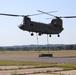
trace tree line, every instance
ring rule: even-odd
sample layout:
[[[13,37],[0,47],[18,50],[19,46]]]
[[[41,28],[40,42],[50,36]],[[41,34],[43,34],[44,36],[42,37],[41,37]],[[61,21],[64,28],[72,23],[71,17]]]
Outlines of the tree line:
[[[27,47],[22,47],[21,48],[19,47],[14,48],[16,47],[0,47],[0,51],[8,51],[6,50],[11,51],[32,51],[30,50],[36,51],[47,50],[45,51],[50,50],[76,50],[76,45],[59,45],[61,46],[57,45],[59,46],[44,46],[40,47],[42,46],[38,47],[40,46],[36,47],[29,47],[25,46]]]

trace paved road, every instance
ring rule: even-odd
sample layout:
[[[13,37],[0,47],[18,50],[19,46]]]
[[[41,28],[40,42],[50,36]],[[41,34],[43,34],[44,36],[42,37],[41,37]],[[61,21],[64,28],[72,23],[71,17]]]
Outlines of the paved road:
[[[60,56],[62,57],[58,56],[48,57],[44,57],[32,56],[18,55],[12,55],[0,54],[0,59],[13,60],[20,60],[33,61],[46,62],[59,63],[76,63],[76,56]]]

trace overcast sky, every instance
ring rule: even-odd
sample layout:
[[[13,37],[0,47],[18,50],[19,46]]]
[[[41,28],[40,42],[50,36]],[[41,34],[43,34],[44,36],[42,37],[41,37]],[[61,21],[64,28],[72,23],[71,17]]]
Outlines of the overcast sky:
[[[47,12],[54,11],[59,11],[51,14],[54,14],[52,15],[61,16],[70,16],[75,15],[76,17],[76,0],[0,0],[0,13],[7,13],[14,14],[27,15],[39,13],[37,10],[39,10]],[[30,33],[26,31],[23,31],[18,28],[18,26],[22,21],[23,18],[21,17],[15,17],[1,16],[0,14],[0,46],[7,46],[20,45],[24,45],[37,44],[36,34],[35,32],[34,36],[30,36]],[[75,18],[73,19],[63,19],[63,24],[64,30],[61,34],[60,32],[60,37],[57,37],[57,35],[52,35],[52,37],[49,37],[49,43],[52,44],[76,44],[76,20]],[[31,20],[39,22],[48,23],[52,22],[51,21],[51,19],[45,19],[48,18],[54,18],[54,17],[46,15],[40,15],[38,16],[30,16]],[[43,36],[39,36],[39,44],[47,44],[47,35],[41,35]]]

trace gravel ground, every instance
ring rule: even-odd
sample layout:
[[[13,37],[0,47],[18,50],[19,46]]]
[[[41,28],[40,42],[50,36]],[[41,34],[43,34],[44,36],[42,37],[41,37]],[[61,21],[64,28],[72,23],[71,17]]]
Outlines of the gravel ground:
[[[18,74],[24,74],[27,73],[25,74],[32,73],[39,72],[48,71],[49,69],[49,71],[62,70],[62,68],[54,67],[50,67],[52,68],[38,68],[26,69],[14,70],[4,70],[0,71],[0,75],[5,75]],[[5,68],[7,67],[9,66],[5,66]],[[33,74],[29,74],[31,75]],[[3,67],[4,67],[4,66],[3,65]],[[11,67],[12,69],[12,66]]]
[[[54,74],[30,74],[33,75],[76,75],[76,70],[72,70],[68,71],[64,71],[58,72]]]
[[[76,70],[71,70],[69,71],[63,71],[59,72],[60,74],[67,75],[76,75]]]
[[[39,74],[30,74],[33,75],[58,75],[56,74],[46,74],[43,73]]]
[[[27,73],[25,74],[37,72],[49,71],[47,70],[52,71],[56,71],[54,70],[58,71],[56,70],[62,70],[62,68],[55,67],[51,67],[49,68],[35,68],[27,69],[23,69],[19,70],[21,69],[17,70],[4,70],[0,71],[0,75],[7,75],[16,74],[14,73],[19,74],[24,74]],[[38,74],[28,74],[31,75],[61,75],[59,74],[64,75],[76,75],[76,70],[70,70],[68,71],[63,71],[55,72],[51,74],[40,73]],[[25,68],[29,66],[0,66],[0,69],[11,69],[16,68],[16,69],[20,67],[24,67]]]

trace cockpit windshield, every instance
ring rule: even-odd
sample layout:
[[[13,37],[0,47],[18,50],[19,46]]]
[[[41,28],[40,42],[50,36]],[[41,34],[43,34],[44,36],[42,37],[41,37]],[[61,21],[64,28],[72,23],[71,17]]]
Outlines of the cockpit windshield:
[[[59,18],[55,18],[57,19],[53,19],[51,22],[51,25],[55,25],[62,26],[62,20]]]

